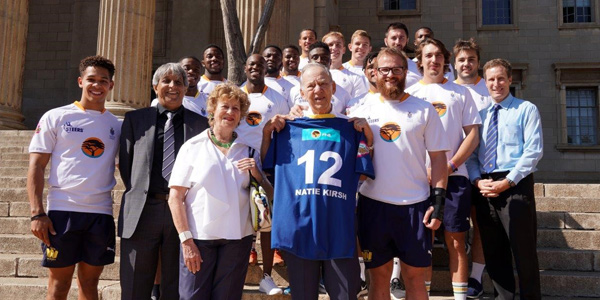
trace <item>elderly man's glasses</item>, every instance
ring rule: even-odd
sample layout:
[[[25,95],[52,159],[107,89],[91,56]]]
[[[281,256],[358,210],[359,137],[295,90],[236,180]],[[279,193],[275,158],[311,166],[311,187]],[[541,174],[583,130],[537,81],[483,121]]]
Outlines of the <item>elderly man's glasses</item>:
[[[377,71],[382,75],[389,75],[390,73],[390,72],[394,75],[399,75],[403,74],[404,70],[406,70],[406,67],[402,66],[397,66],[399,67],[381,67],[377,68]]]

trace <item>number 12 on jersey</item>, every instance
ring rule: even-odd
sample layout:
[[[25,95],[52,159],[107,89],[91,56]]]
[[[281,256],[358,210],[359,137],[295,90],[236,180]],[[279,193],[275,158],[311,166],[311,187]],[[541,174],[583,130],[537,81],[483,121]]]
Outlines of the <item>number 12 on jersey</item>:
[[[338,187],[342,186],[341,180],[333,177],[343,166],[343,162],[342,158],[340,154],[332,151],[326,151],[320,154],[319,160],[323,162],[328,162],[331,158],[335,162],[326,170],[319,176],[317,183],[325,185],[332,185]],[[308,150],[303,156],[298,159],[298,166],[305,164],[305,184],[313,184],[314,182],[315,154],[315,150]]]

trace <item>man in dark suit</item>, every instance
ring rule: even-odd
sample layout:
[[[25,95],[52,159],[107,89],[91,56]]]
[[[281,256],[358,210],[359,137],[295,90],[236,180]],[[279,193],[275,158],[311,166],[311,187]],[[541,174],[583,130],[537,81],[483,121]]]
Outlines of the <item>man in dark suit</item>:
[[[179,240],[167,202],[169,193],[168,182],[175,157],[179,149],[184,142],[208,128],[207,119],[183,107],[182,103],[188,84],[186,72],[178,63],[167,63],[156,70],[152,82],[159,101],[157,106],[137,110],[126,113],[122,128],[123,133],[120,139],[119,168],[126,190],[122,199],[118,223],[118,234],[121,238],[121,260],[120,271],[122,299],[150,299],[160,254],[161,268],[161,299],[179,299],[178,289],[179,259]]]

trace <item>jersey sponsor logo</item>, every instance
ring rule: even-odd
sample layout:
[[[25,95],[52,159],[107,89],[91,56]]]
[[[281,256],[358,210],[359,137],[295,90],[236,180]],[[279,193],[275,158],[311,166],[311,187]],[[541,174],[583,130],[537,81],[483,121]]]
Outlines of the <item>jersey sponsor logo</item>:
[[[105,145],[102,141],[101,139],[94,137],[90,137],[83,142],[81,146],[82,152],[87,156],[91,158],[97,158],[103,155],[105,149]]]
[[[250,111],[246,117],[246,122],[249,126],[254,127],[259,125],[262,121],[262,116],[259,112],[255,111]]]
[[[71,125],[71,122],[67,121],[69,122],[65,122],[62,127],[67,133],[74,132],[84,132],[84,130],[83,128],[75,127]]]
[[[369,124],[371,124],[379,122],[379,118],[374,118],[368,117],[367,120]]]
[[[369,154],[370,151],[368,145],[363,141],[362,140],[359,144],[357,156],[359,158]]]
[[[46,250],[46,260],[50,261],[54,261],[57,259],[59,252],[58,250],[52,247],[47,247]]]
[[[383,125],[380,130],[380,136],[384,141],[389,142],[393,142],[397,140],[400,137],[401,133],[401,129],[400,125],[394,122],[388,122]]]
[[[436,101],[432,103],[432,104],[438,113],[439,117],[443,117],[446,113],[447,111],[447,107],[444,102],[438,101]]]
[[[327,141],[340,142],[340,132],[337,130],[329,128],[323,129],[308,128],[302,130],[302,140],[305,141],[318,141],[316,140]]]
[[[205,117],[206,117],[206,109],[205,108],[201,108],[201,115]]]

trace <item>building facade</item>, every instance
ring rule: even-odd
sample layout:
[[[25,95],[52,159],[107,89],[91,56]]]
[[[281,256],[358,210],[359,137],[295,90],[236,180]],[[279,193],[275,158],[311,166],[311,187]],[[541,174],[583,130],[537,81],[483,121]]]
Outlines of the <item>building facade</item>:
[[[331,30],[341,31],[348,39],[356,29],[365,29],[372,37],[373,48],[382,46],[385,29],[389,23],[401,21],[409,27],[411,42],[417,28],[424,26],[432,28],[436,36],[450,48],[458,38],[474,37],[482,48],[482,65],[489,59],[500,57],[508,59],[514,65],[512,89],[515,95],[537,104],[542,117],[545,153],[536,173],[536,182],[600,182],[600,127],[599,123],[600,71],[600,0],[473,0],[451,1],[415,0],[276,0],[264,44],[297,44],[299,32],[304,28],[314,28],[320,36]],[[107,56],[116,63],[115,88],[109,97],[107,107],[117,114],[150,104],[152,71],[165,62],[174,61],[185,55],[202,56],[201,50],[210,42],[225,47],[223,23],[219,0],[28,0],[0,0],[0,75],[0,129],[33,129],[44,111],[75,101],[81,94],[76,82],[78,63],[85,56],[99,54]],[[247,45],[255,31],[265,0],[237,0],[237,9],[244,40]]]

